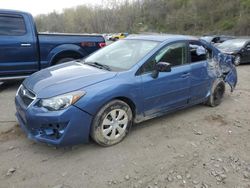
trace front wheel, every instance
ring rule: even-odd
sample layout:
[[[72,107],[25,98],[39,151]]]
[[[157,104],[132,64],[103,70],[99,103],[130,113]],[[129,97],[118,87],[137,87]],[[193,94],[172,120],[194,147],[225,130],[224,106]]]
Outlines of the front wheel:
[[[96,115],[92,124],[91,136],[96,143],[103,146],[111,146],[116,144],[122,141],[126,136],[130,127],[131,127],[133,117],[131,109],[128,104],[120,100],[113,100],[102,107]]]
[[[221,79],[219,79],[215,81],[212,87],[210,96],[209,97],[207,101],[207,105],[212,106],[210,107],[215,107],[221,104],[225,91],[225,82]]]

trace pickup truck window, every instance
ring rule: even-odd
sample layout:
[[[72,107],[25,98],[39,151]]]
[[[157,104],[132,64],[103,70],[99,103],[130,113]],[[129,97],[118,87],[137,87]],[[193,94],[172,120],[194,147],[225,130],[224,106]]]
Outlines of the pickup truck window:
[[[23,17],[19,16],[10,16],[0,15],[0,35],[9,36],[20,36],[25,35],[26,31],[25,23]]]

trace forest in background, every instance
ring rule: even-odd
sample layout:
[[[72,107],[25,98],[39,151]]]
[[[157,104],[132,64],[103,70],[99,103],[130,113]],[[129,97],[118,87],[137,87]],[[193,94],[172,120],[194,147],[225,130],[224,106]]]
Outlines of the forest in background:
[[[110,33],[125,32],[132,33],[151,32],[172,33],[198,35],[211,34],[242,35],[250,35],[250,0],[103,0],[103,6],[93,6],[83,5],[72,8],[64,9],[61,13],[55,12],[36,16],[37,27],[39,32],[52,32],[75,33]]]

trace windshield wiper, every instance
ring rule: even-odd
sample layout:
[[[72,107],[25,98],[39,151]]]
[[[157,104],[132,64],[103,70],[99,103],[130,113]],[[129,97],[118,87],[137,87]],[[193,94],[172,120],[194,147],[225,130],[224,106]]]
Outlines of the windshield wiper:
[[[108,65],[104,65],[97,62],[94,62],[94,64],[103,68],[109,71],[111,71],[111,69]]]
[[[97,62],[84,62],[84,64],[85,64],[96,67],[101,69],[105,69],[106,70],[111,71],[111,69],[108,65],[104,65]]]

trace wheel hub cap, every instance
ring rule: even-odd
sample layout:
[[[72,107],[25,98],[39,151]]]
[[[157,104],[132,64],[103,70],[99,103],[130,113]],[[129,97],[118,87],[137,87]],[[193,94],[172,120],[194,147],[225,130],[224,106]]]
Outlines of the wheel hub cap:
[[[126,130],[128,123],[128,116],[125,110],[121,109],[117,109],[110,111],[104,119],[102,123],[102,133],[105,138],[109,140],[114,140],[118,138],[122,135],[123,135]]]

